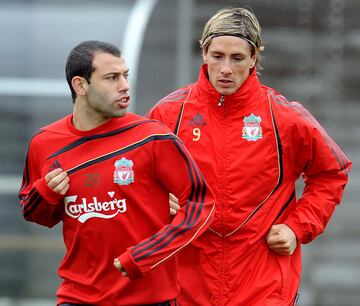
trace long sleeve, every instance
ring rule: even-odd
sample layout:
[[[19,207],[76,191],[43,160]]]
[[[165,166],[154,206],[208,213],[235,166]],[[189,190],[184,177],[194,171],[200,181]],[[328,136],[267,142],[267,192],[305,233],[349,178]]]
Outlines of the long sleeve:
[[[58,204],[62,199],[64,197],[52,191],[47,185],[44,177],[41,176],[41,160],[40,158],[41,154],[37,150],[36,146],[31,143],[29,147],[29,150],[26,158],[21,188],[19,192],[20,203],[23,216],[28,221],[34,222],[44,226],[51,227],[57,224],[60,220],[59,208]]]
[[[323,232],[336,206],[340,203],[352,164],[334,141],[325,131],[320,125],[303,107],[301,110],[306,119],[300,121],[300,124],[296,124],[292,134],[292,141],[290,142],[293,149],[292,157],[296,166],[296,172],[301,173],[304,179],[305,187],[302,196],[298,200],[297,206],[289,215],[285,223],[293,229],[300,243],[307,243]]]
[[[181,207],[173,221],[162,228],[154,235],[127,249],[125,253],[120,256],[120,261],[123,265],[128,273],[130,278],[134,278],[151,269],[155,268],[182,249],[207,229],[211,222],[215,209],[214,198],[212,193],[195,163],[192,159],[180,140],[174,136],[172,138],[162,141],[155,141],[154,150],[155,161],[154,166],[156,179],[161,183],[166,190],[173,193],[178,197],[180,206]]]

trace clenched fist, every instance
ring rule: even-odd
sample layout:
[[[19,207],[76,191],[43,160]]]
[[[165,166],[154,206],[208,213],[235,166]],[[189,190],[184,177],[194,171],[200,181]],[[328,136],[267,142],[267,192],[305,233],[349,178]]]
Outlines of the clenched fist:
[[[46,173],[45,180],[49,188],[53,190],[53,191],[62,195],[65,195],[68,190],[70,186],[69,185],[70,178],[68,176],[67,172],[64,171],[60,168],[56,168],[58,169],[53,170],[47,174]]]
[[[280,255],[291,255],[296,248],[297,244],[297,239],[295,234],[290,227],[284,224],[278,224],[272,226],[267,234],[266,239],[268,245],[271,250]]]

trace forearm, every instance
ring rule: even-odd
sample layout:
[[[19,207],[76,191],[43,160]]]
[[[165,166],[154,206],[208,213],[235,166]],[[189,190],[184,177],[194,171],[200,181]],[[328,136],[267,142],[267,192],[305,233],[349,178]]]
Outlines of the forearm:
[[[54,192],[48,188],[44,179],[39,179],[32,184],[23,188],[19,194],[22,213],[24,218],[28,221],[37,223],[44,226],[51,227],[55,225],[59,222],[61,218],[59,212],[59,204],[62,198],[62,196]]]
[[[135,246],[129,248],[118,258],[130,278],[135,278],[140,276],[147,271],[155,268],[173,256],[185,247],[205,231],[210,224],[215,210],[215,206],[213,202],[205,202],[195,204],[190,202],[186,207],[182,207],[174,219],[172,223],[165,226],[154,235],[142,241]]]
[[[309,178],[306,179],[306,185],[302,197],[298,199],[296,207],[291,212],[283,223],[289,226],[295,233],[298,239],[302,243],[306,243],[310,242],[323,232],[333,213],[336,207],[341,201],[341,200],[347,180],[347,176],[342,174],[335,175],[326,175]]]

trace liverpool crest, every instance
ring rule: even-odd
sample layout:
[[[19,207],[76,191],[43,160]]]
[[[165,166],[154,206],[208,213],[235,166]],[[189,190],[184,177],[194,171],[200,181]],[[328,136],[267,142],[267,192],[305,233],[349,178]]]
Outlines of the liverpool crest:
[[[245,116],[243,120],[244,124],[242,131],[242,138],[246,139],[249,141],[257,141],[257,140],[262,138],[262,129],[260,125],[260,124],[262,120],[260,116],[257,116],[253,114],[249,115],[251,116]]]
[[[129,184],[134,182],[134,172],[132,168],[134,163],[130,160],[125,159],[127,158],[122,157],[121,159],[116,161],[115,164],[114,178],[114,182],[120,185],[129,185]]]

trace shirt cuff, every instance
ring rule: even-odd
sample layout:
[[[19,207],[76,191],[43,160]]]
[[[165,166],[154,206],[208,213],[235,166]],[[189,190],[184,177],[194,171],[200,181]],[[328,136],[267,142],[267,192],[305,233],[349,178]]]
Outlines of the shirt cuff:
[[[296,222],[292,222],[289,220],[282,223],[286,225],[294,232],[294,233],[296,237],[298,244],[303,242],[303,233],[300,227],[299,227],[294,223]]]
[[[65,197],[49,188],[45,180],[45,178],[41,178],[35,182],[34,186],[46,202],[52,205],[56,205]]]
[[[129,278],[131,279],[135,279],[141,277],[143,273],[141,271],[136,264],[132,257],[128,251],[126,251],[126,252],[119,256],[118,259],[126,272],[127,272]]]

